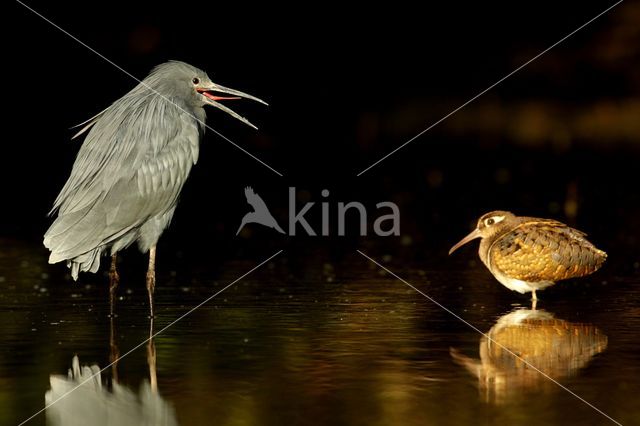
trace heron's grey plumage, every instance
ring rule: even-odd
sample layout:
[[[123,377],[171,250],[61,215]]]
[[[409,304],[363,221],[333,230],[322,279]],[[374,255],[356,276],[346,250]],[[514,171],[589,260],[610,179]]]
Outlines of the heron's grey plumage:
[[[72,168],[71,175],[55,201],[52,213],[58,211],[58,216],[44,236],[44,245],[51,250],[50,263],[66,261],[75,280],[81,271],[97,272],[100,262],[100,255],[107,249],[113,254],[135,242],[144,253],[156,244],[161,234],[171,221],[179,195],[192,167],[198,160],[199,142],[204,131],[205,112],[203,106],[217,103],[205,99],[192,85],[195,78],[216,88],[204,72],[183,62],[172,61],[156,67],[144,81],[103,111],[85,123],[79,134],[88,132]]]

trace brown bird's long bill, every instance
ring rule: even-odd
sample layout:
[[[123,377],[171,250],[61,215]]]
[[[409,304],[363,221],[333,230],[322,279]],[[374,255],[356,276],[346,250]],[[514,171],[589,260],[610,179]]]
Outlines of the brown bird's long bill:
[[[472,240],[481,237],[480,231],[476,228],[471,233],[466,236],[452,247],[449,251],[449,255],[462,246],[466,244]]]

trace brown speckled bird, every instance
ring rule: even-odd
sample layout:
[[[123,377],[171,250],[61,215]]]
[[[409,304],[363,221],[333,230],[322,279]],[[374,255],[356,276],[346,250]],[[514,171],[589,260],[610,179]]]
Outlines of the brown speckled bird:
[[[451,248],[449,254],[473,239],[481,238],[479,253],[480,258],[497,280],[506,287],[519,293],[532,292],[532,300],[537,301],[536,291],[550,286],[560,280],[588,275],[599,269],[607,258],[607,253],[598,249],[585,238],[586,234],[555,220],[529,217],[519,217],[507,211],[493,211],[482,216],[478,221],[476,229]]]

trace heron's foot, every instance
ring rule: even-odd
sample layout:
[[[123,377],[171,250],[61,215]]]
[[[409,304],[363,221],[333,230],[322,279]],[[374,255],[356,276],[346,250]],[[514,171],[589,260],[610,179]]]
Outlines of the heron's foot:
[[[155,286],[156,280],[155,275],[155,271],[149,269],[146,276],[146,281],[149,299],[150,309],[150,318],[154,318],[154,308],[153,297]]]

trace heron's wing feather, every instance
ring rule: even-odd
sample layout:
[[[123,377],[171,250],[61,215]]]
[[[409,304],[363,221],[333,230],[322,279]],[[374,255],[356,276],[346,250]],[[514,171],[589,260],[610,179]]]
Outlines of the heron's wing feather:
[[[45,245],[52,250],[52,258],[68,259],[100,246],[112,243],[126,233],[135,230],[151,218],[165,213],[174,207],[181,189],[198,155],[199,127],[193,119],[185,114],[168,115],[161,105],[157,105],[151,110],[134,110],[114,115],[120,108],[108,109],[91,130],[80,151],[69,180],[58,197],[55,207],[59,207],[59,216],[45,235]],[[119,130],[102,122],[108,118],[122,123]],[[147,122],[154,122],[155,126],[149,126]]]
[[[100,115],[89,131],[78,153],[68,180],[55,201],[52,212],[58,209],[63,213],[80,210],[96,201],[107,192],[120,179],[132,176],[144,162],[147,157],[155,155],[161,151],[167,143],[177,137],[183,124],[182,115],[176,107],[158,96],[139,95],[135,96],[130,93],[113,104]]]
[[[529,282],[557,281],[561,279],[586,275],[595,271],[600,267],[606,258],[606,254],[595,247],[584,238],[585,234],[556,221],[548,220],[539,220],[535,222],[527,221],[498,239],[491,247],[490,254],[493,264],[504,274],[513,278]]]
[[[183,185],[187,178],[192,162],[192,158],[185,146],[189,146],[197,136],[192,138],[178,137],[158,155],[143,162],[134,175],[119,180],[94,203],[79,210],[60,214],[45,235],[44,245],[52,250],[51,262],[73,258],[101,246],[109,245],[129,232],[135,231],[150,219],[164,214],[174,208]]]
[[[83,126],[71,139],[73,140],[84,133],[88,130],[99,120],[100,116],[105,113],[108,109],[107,107],[106,109],[102,111],[85,121],[81,123],[71,127],[71,129],[77,128],[78,127]]]

